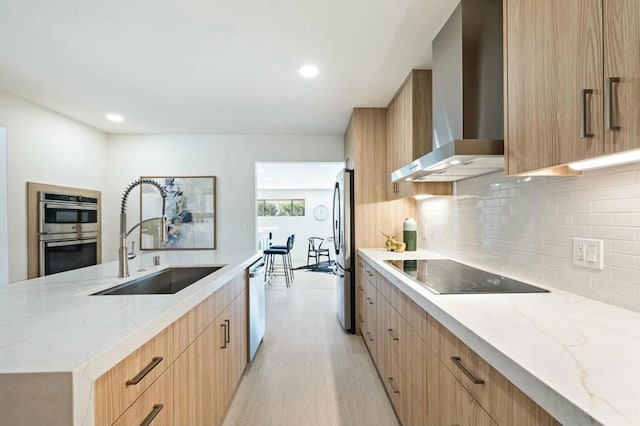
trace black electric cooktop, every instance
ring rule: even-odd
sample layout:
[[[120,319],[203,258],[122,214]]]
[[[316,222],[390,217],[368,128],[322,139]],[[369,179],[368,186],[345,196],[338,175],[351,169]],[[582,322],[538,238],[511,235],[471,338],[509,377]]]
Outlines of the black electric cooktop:
[[[429,290],[437,294],[471,294],[494,293],[541,293],[550,291],[541,288],[488,272],[470,267],[466,265],[449,260],[384,260],[388,263]]]

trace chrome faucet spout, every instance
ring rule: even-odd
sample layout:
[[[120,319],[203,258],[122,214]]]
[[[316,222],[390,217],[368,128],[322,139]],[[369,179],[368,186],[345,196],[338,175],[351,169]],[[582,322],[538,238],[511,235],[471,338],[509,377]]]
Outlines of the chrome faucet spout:
[[[120,227],[119,262],[118,278],[129,277],[128,258],[128,252],[126,244],[126,240],[132,231],[144,223],[155,220],[161,219],[162,225],[161,241],[164,245],[167,241],[167,222],[165,214],[167,193],[165,187],[150,179],[138,179],[127,186],[124,192],[121,200],[120,219]],[[144,220],[134,225],[131,229],[127,231],[126,218],[126,212],[128,197],[131,191],[138,185],[149,184],[157,188],[163,200],[162,209],[162,216],[158,218],[153,218]]]

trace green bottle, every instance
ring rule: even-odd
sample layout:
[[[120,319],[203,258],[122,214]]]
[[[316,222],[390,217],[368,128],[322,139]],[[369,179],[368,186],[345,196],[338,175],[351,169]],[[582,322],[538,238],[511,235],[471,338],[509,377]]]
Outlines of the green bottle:
[[[416,221],[412,218],[406,218],[403,224],[403,240],[406,244],[406,251],[416,251],[417,247],[417,225]]]

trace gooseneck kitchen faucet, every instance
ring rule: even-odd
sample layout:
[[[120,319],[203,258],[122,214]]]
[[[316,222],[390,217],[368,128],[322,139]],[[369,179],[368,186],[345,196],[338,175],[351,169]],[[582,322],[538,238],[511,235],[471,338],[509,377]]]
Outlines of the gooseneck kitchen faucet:
[[[126,242],[127,238],[134,229],[147,222],[160,219],[162,223],[161,226],[162,230],[161,241],[163,244],[167,242],[167,220],[165,215],[166,199],[167,195],[165,187],[150,179],[138,179],[127,186],[122,196],[120,212],[120,240],[118,257],[119,263],[118,278],[129,277],[128,258],[128,251]],[[162,216],[148,219],[142,221],[133,226],[130,230],[126,231],[126,213],[128,197],[131,191],[137,186],[147,183],[157,188],[163,200],[162,207]]]

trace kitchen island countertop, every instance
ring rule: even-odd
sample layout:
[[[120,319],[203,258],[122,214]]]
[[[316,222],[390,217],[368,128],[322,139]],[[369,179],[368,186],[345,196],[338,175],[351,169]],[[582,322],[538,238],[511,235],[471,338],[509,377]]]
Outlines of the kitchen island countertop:
[[[0,395],[12,396],[14,390],[8,389],[11,378],[21,373],[33,387],[40,376],[64,375],[72,380],[74,425],[93,425],[93,381],[128,355],[232,279],[261,257],[261,253],[249,250],[217,250],[213,251],[167,251],[147,253],[129,261],[131,277],[117,278],[117,261],[34,279],[13,283],[0,289]],[[227,265],[217,271],[175,294],[91,296],[91,294],[173,266],[202,266],[206,265]],[[161,266],[153,266],[152,256],[161,257]],[[10,404],[11,398],[2,398],[1,404]],[[143,264],[146,271],[137,272]]]
[[[547,411],[565,425],[640,425],[639,392],[640,370],[636,367],[640,361],[640,314],[533,282],[529,284],[549,289],[551,293],[505,294],[470,294],[436,295],[383,260],[398,259],[445,259],[440,255],[426,251],[391,253],[381,249],[360,249],[358,253],[386,279],[396,286]],[[501,271],[489,270],[499,275]]]

